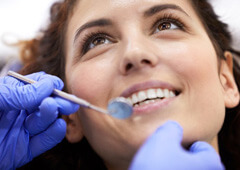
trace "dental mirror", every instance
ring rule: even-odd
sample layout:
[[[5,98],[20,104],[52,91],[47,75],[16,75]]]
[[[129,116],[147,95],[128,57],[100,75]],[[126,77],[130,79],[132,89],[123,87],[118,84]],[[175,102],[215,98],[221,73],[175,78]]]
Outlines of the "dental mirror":
[[[55,95],[71,101],[80,105],[80,106],[95,110],[101,113],[108,114],[116,118],[121,119],[125,119],[131,116],[133,111],[132,105],[130,104],[128,100],[123,97],[118,97],[114,99],[111,100],[108,104],[107,108],[108,110],[103,109],[91,104],[88,102],[80,98],[62,91],[55,89],[53,91],[54,96]],[[37,82],[24,76],[20,74],[13,71],[8,71],[8,75],[20,80],[26,83],[30,83],[31,84]]]
[[[123,97],[118,97],[114,99],[109,102],[108,107],[108,111],[110,115],[116,118],[121,119],[125,119],[131,116],[133,111],[133,109],[132,104],[131,104]]]

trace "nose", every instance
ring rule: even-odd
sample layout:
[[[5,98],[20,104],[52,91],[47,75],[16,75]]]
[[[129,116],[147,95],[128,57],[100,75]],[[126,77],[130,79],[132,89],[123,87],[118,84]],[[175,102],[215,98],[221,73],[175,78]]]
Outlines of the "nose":
[[[121,73],[125,75],[135,71],[143,69],[148,67],[152,67],[156,66],[158,62],[158,58],[155,50],[151,43],[146,41],[144,43],[140,43],[143,42],[143,41],[139,39],[134,40],[136,41],[130,40],[126,43],[125,44],[123,48],[122,53],[120,64],[120,69]]]

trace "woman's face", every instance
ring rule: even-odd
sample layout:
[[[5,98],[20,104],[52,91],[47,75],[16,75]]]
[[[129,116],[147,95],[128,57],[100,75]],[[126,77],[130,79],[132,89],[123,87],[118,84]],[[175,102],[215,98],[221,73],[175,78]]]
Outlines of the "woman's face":
[[[68,25],[66,36],[66,72],[67,84],[69,91],[95,105],[105,108],[110,100],[121,95],[133,102],[134,108],[134,113],[129,119],[121,120],[87,109],[82,109],[79,115],[84,134],[95,150],[110,166],[130,160],[137,149],[147,137],[167,120],[174,120],[180,123],[184,130],[183,144],[187,145],[197,140],[203,140],[211,143],[221,128],[224,119],[225,111],[224,89],[221,83],[218,67],[217,57],[213,46],[198,17],[192,7],[189,0],[80,0],[77,4]]]

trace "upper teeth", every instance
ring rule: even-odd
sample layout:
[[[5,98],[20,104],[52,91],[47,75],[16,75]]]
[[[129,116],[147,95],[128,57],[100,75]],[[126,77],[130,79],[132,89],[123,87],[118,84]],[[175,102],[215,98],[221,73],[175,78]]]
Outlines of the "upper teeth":
[[[144,91],[140,91],[136,93],[132,94],[133,95],[127,98],[129,102],[133,105],[138,104],[145,101],[145,100],[150,99],[150,100],[153,99],[157,99],[168,98],[176,96],[174,92],[168,89],[163,89],[157,88],[159,89],[149,89]]]

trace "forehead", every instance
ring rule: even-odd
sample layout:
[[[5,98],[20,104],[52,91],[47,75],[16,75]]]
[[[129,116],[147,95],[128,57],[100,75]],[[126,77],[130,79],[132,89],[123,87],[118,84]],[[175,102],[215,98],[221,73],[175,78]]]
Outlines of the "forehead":
[[[74,12],[73,18],[76,17],[82,21],[83,22],[94,19],[103,17],[107,17],[111,18],[116,17],[122,17],[127,16],[127,17],[131,16],[132,13],[139,14],[143,13],[146,9],[150,8],[155,5],[168,4],[172,4],[176,5],[180,7],[185,11],[189,13],[193,12],[193,9],[191,5],[191,0],[78,0],[78,2],[75,7]]]

